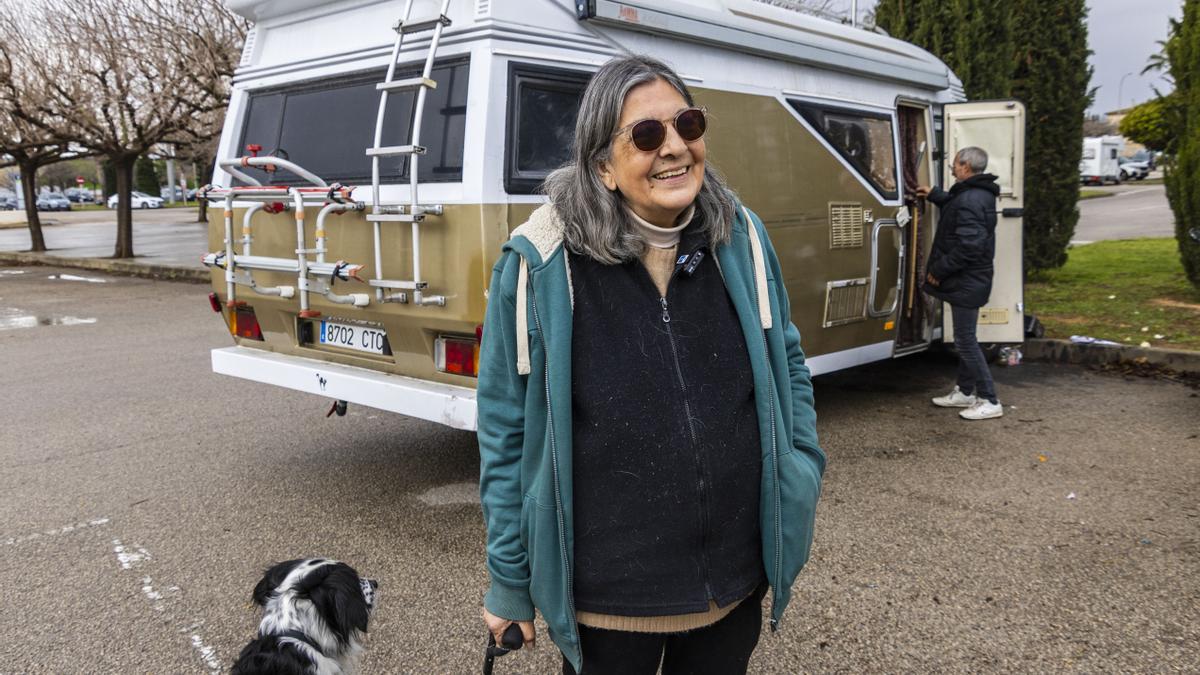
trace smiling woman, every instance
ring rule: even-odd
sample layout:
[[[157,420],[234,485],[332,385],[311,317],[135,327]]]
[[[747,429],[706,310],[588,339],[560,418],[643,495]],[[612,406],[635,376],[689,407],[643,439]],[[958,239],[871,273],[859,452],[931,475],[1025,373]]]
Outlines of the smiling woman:
[[[527,644],[534,640],[533,609],[540,610],[564,659],[563,673],[620,674],[698,672],[744,673],[761,629],[761,601],[771,586],[774,621],[807,555],[824,459],[816,441],[811,385],[774,252],[761,221],[740,203],[706,159],[707,117],[678,76],[663,63],[643,56],[610,60],[592,79],[582,96],[570,161],[545,179],[550,201],[514,232],[494,270],[479,362],[478,427],[481,456],[481,499],[488,530],[488,566],[492,583],[485,598],[484,621],[499,644],[510,625],[518,624]]]

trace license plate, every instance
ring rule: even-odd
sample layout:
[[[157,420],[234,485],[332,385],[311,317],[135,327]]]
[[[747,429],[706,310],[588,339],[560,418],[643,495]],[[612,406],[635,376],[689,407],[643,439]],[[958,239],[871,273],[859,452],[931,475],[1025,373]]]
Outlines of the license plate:
[[[390,351],[385,330],[359,325],[347,324],[329,321],[322,321],[320,325],[319,344],[333,346],[369,353],[382,355]]]

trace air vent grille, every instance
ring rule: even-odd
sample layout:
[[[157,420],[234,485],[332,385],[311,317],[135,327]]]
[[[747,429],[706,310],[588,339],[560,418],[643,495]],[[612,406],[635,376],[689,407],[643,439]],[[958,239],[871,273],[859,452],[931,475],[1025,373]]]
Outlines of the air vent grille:
[[[863,247],[863,210],[860,203],[840,203],[830,202],[829,207],[830,237],[830,249],[859,248]]]
[[[251,27],[247,32],[243,48],[239,65],[242,67],[252,65],[253,61],[256,38],[256,28]]]
[[[824,323],[824,328],[864,320],[866,316],[866,307],[868,284],[868,278],[860,278],[827,282],[827,290]]]
[[[479,20],[490,18],[491,0],[476,0],[475,7],[475,19]]]

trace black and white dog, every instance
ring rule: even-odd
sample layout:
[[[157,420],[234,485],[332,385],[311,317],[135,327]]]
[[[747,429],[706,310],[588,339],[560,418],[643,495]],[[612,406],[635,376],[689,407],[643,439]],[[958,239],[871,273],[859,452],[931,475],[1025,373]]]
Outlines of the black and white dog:
[[[349,565],[328,559],[312,558],[278,563],[269,569],[255,587],[252,600],[264,610],[257,637],[244,648],[231,670],[231,675],[339,675],[354,672],[361,645],[375,602],[377,582],[360,577]]]

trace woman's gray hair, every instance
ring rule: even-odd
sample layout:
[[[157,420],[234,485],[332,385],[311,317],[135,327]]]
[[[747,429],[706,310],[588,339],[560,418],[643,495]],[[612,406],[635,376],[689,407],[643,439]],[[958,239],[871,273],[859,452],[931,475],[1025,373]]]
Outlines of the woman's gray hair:
[[[971,170],[973,174],[978,174],[982,172],[986,169],[988,162],[988,155],[983,149],[973,146],[961,148],[955,155],[955,160],[966,164]]]
[[[641,256],[647,244],[629,216],[623,197],[616,191],[609,191],[599,176],[600,163],[611,159],[612,143],[627,94],[636,86],[661,79],[676,89],[690,106],[694,105],[693,98],[680,77],[664,63],[646,56],[617,57],[605,63],[592,78],[583,95],[577,120],[571,160],[545,178],[543,188],[564,224],[564,241],[568,249],[606,264],[630,261]],[[735,197],[720,174],[706,161],[702,186],[695,200],[696,210],[712,247],[729,242],[735,211]]]

